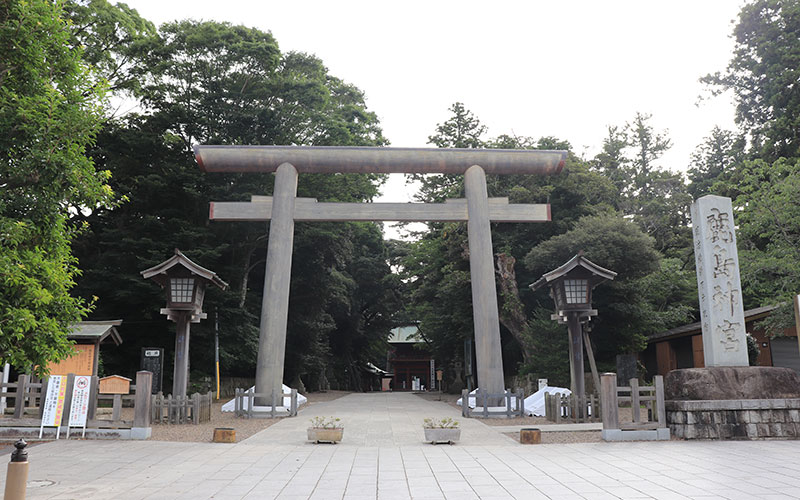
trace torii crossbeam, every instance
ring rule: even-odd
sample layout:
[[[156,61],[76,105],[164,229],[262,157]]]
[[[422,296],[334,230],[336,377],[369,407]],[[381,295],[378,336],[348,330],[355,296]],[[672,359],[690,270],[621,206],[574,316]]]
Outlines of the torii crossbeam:
[[[224,221],[271,221],[262,307],[256,379],[256,393],[280,395],[283,376],[294,221],[467,221],[468,236],[478,381],[481,389],[496,394],[504,391],[504,385],[498,309],[494,275],[490,222],[542,222],[550,220],[550,205],[510,204],[506,198],[488,198],[485,174],[558,174],[566,159],[566,151],[385,148],[363,147],[239,146],[194,146],[199,167],[208,172],[276,172],[273,197],[253,196],[250,202],[211,202],[209,219]],[[298,173],[427,173],[464,174],[466,198],[433,204],[391,203],[320,203],[313,198],[296,198]]]

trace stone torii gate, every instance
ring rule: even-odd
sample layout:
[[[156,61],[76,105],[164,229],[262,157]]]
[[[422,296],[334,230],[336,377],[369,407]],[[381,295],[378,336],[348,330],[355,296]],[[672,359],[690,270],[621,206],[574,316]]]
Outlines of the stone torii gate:
[[[467,221],[477,369],[480,388],[494,394],[504,391],[504,383],[490,222],[550,222],[550,206],[546,204],[509,204],[507,198],[488,198],[485,174],[558,174],[564,166],[566,151],[348,147],[261,146],[194,146],[194,152],[199,165],[205,172],[276,172],[273,196],[253,196],[250,202],[211,202],[209,219],[224,221],[271,221],[270,225],[256,374],[256,393],[280,395],[283,376],[294,225],[294,221],[403,221],[412,222],[435,221]],[[298,173],[392,173],[463,174],[466,197],[433,204],[391,203],[320,203],[314,198],[296,198]]]

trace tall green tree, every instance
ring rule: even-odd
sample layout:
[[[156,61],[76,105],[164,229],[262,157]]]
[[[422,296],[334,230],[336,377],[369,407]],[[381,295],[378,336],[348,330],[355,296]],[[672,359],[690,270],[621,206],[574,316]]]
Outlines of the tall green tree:
[[[722,194],[713,189],[714,183],[729,178],[744,159],[746,138],[740,134],[714,127],[711,132],[697,148],[692,155],[688,176],[689,184],[687,188],[690,195],[695,199],[708,194]]]
[[[160,289],[139,279],[139,271],[167,258],[177,246],[198,263],[212,269],[232,285],[228,292],[213,291],[206,298],[206,309],[219,311],[222,367],[227,375],[252,376],[255,363],[267,232],[264,223],[209,223],[208,202],[214,200],[249,200],[251,195],[270,195],[274,177],[260,174],[211,174],[200,172],[191,152],[191,144],[381,145],[385,142],[376,116],[365,107],[363,92],[330,74],[318,58],[298,53],[282,53],[271,34],[258,30],[224,23],[183,21],[163,25],[156,36],[138,40],[131,72],[140,76],[137,94],[145,111],[109,122],[92,154],[114,173],[114,187],[128,199],[120,207],[91,214],[93,231],[75,245],[87,271],[80,283],[81,293],[99,296],[97,315],[125,318],[121,331],[126,341],[117,351],[107,353],[107,364],[127,373],[134,371],[139,347],[165,344],[170,352],[173,327],[157,313],[163,301]],[[390,272],[384,261],[374,260],[358,266],[366,250],[380,256],[381,238],[375,239],[375,225],[306,223],[296,225],[287,344],[286,382],[302,377],[312,390],[326,379],[333,387],[354,388],[354,380],[344,373],[359,369],[369,347],[384,342],[390,331],[386,322],[358,321],[340,311],[357,311],[371,318],[381,306],[381,301],[356,304],[372,285],[359,276],[383,276]],[[301,175],[297,194],[327,201],[368,201],[377,195],[382,175]],[[191,362],[195,377],[208,374],[213,364],[213,321],[193,326]],[[358,338],[349,354],[352,366],[337,362],[344,338]],[[373,246],[355,243],[367,239]],[[392,283],[381,278],[381,287]]]
[[[800,4],[794,1],[778,0],[757,0],[746,3],[740,12],[738,22],[733,32],[735,43],[734,53],[725,71],[707,75],[700,80],[709,85],[713,92],[732,91],[736,101],[736,120],[741,129],[750,137],[752,154],[766,161],[774,161],[781,157],[800,157],[800,96],[797,91],[797,83],[800,78]]]
[[[70,295],[78,269],[69,244],[83,227],[70,222],[70,214],[110,203],[113,195],[107,183],[109,172],[97,170],[85,152],[92,144],[103,116],[104,89],[82,61],[80,48],[70,46],[70,25],[65,16],[62,2],[39,0],[21,1],[9,0],[0,3],[0,112],[0,188],[2,192],[0,199],[0,358],[25,372],[34,366],[38,374],[46,369],[48,361],[62,359],[71,353],[71,344],[67,339],[70,324],[79,321],[90,309],[88,303]]]

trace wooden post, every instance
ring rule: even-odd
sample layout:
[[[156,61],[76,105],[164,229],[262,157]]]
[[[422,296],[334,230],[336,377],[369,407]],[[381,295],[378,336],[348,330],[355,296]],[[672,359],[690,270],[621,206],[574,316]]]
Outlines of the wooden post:
[[[133,426],[131,430],[131,437],[135,439],[146,439],[150,437],[151,431],[151,419],[152,385],[153,374],[148,371],[137,371],[136,376],[136,387],[134,399],[134,419]]]
[[[297,393],[298,395],[297,389],[291,389],[290,410],[290,416],[296,416],[298,411],[298,402]]]
[[[631,392],[631,406],[632,412],[633,422],[637,423],[641,422],[640,407],[640,398],[638,378],[633,378],[629,381]]]
[[[190,325],[191,313],[187,312],[176,313],[175,321],[176,325],[175,353],[174,359],[172,395],[175,397],[186,396],[188,382],[190,331]]]
[[[90,389],[89,394],[88,410],[87,419],[92,420],[96,418],[96,412],[98,400],[97,396],[99,392],[99,377],[95,375],[91,377]]]
[[[15,396],[15,401],[14,418],[18,419],[24,417],[25,403],[25,395],[29,378],[27,374],[21,374],[18,378]]]
[[[298,173],[294,166],[288,163],[283,163],[276,169],[266,266],[259,335],[259,347],[256,370],[255,392],[261,394],[274,394],[282,391],[288,310],[294,230],[294,214],[298,177]],[[254,406],[255,402],[251,400],[250,407]]]
[[[192,396],[192,420],[195,425],[200,424],[200,412],[201,408],[200,407],[201,405],[200,394],[195,392]]]
[[[484,170],[478,164],[466,169],[464,183],[468,212],[468,243],[470,255],[470,270],[476,357],[478,376],[478,386],[487,394],[500,394],[504,388],[502,356],[492,243],[489,218],[488,197]]]
[[[469,398],[468,400],[469,395],[467,390],[463,389],[462,388],[461,394],[462,398],[462,406],[461,404],[462,416],[464,418],[468,418]]]
[[[617,377],[615,373],[604,373],[601,377],[601,408],[603,425],[603,429],[619,429],[618,410]]]
[[[116,421],[120,420],[121,416],[122,398],[122,394],[113,394],[112,415],[112,421]]]
[[[663,428],[667,427],[665,407],[664,381],[662,375],[656,375],[654,378],[656,411],[659,428]]]
[[[573,382],[572,394],[580,399],[585,395],[584,382],[583,342],[581,323],[577,313],[568,313],[568,323],[571,346],[572,362],[571,366],[573,371],[571,375]]]
[[[592,374],[593,378],[594,386],[594,392],[599,394],[600,388],[600,381],[593,352],[593,350],[590,338],[587,332],[582,327],[583,333],[584,343]]]

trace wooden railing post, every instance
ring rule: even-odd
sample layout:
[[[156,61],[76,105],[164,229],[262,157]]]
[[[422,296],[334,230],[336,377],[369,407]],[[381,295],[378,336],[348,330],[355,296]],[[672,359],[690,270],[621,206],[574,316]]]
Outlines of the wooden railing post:
[[[631,393],[631,405],[633,422],[637,423],[641,423],[640,407],[641,405],[640,400],[639,383],[638,378],[631,378],[629,382]]]
[[[27,387],[29,376],[24,374],[18,376],[17,386],[15,396],[15,401],[14,418],[16,419],[23,418],[25,407],[25,394],[27,391]]]
[[[98,401],[99,387],[99,376],[92,376],[91,378],[89,394],[88,410],[87,419],[92,420],[96,418],[96,413]]]
[[[146,439],[150,437],[152,432],[150,419],[151,411],[152,373],[148,371],[138,371],[136,374],[136,388],[134,404],[134,423],[131,429],[131,439]]]
[[[603,426],[603,430],[614,429],[619,429],[618,412],[617,377],[616,373],[604,373],[601,377],[601,406]]]
[[[663,376],[657,374],[654,378],[656,411],[659,428],[667,428],[665,406],[665,400]]]

